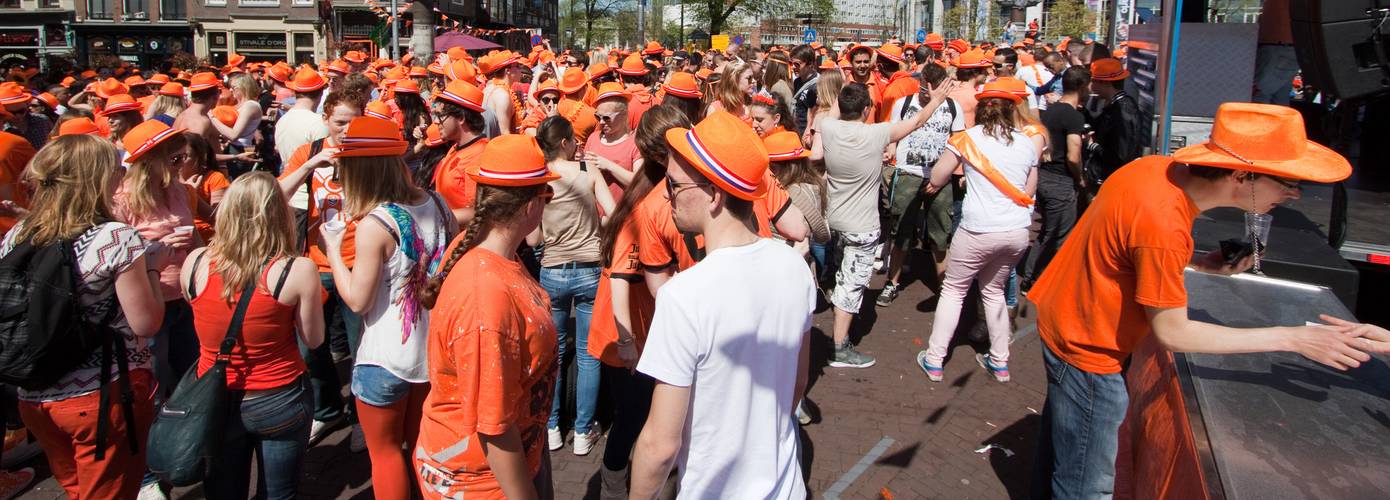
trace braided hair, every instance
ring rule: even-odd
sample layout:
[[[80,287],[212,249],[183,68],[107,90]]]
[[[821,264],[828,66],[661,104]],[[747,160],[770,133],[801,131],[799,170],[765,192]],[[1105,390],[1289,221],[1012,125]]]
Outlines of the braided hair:
[[[477,187],[474,216],[465,230],[455,238],[462,238],[449,254],[436,275],[432,277],[418,293],[417,297],[425,308],[430,309],[434,307],[443,283],[458,260],[482,241],[488,230],[500,224],[504,224],[514,219],[528,202],[536,198],[545,188],[544,184],[532,186],[516,187],[493,186],[479,183]]]

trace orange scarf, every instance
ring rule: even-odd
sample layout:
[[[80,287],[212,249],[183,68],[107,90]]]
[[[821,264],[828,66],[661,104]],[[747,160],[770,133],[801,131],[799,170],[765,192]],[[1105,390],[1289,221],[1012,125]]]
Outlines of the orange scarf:
[[[993,166],[991,161],[982,153],[966,132],[960,132],[953,135],[948,142],[965,160],[970,166],[979,172],[996,188],[1021,207],[1031,207],[1035,202],[1032,198],[1012,184],[1004,175]]]

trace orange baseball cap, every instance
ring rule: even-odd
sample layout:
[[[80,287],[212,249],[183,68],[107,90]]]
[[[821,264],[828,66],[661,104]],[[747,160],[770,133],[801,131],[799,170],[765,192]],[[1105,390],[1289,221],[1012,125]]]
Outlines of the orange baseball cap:
[[[6,82],[0,85],[0,105],[25,104],[32,100],[32,95],[20,84],[13,82]]]
[[[598,87],[595,103],[610,98],[619,98],[626,100],[630,97],[629,93],[625,91],[623,84],[616,82],[605,82]]]
[[[183,85],[177,82],[169,82],[160,87],[158,94],[167,96],[178,97],[185,97],[185,89]]]
[[[741,199],[748,200],[761,199],[766,193],[769,186],[763,182],[769,163],[767,150],[762,141],[746,123],[726,111],[716,111],[691,129],[677,127],[666,131],[665,138],[671,148],[708,179],[728,193]]]
[[[538,143],[533,136],[518,134],[504,134],[491,140],[486,144],[476,167],[471,168],[466,172],[470,178],[481,184],[508,187],[522,187],[544,184],[561,177],[550,172]]]
[[[624,59],[621,66],[617,70],[621,75],[628,76],[640,76],[648,74],[649,72],[640,56],[636,54],[631,54]]]
[[[399,80],[392,88],[394,92],[399,93],[419,94],[420,90],[418,84],[414,81],[407,78]]]
[[[1335,182],[1347,178],[1351,172],[1351,165],[1343,156],[1322,145],[1307,139],[1304,120],[1297,110],[1285,106],[1251,103],[1228,102],[1220,105],[1215,115],[1210,139],[1206,142],[1181,148],[1172,154],[1173,160],[1184,163],[1247,171],[1320,183]]]
[[[75,135],[102,135],[99,128],[92,119],[83,117],[66,120],[59,127],[58,136]]]
[[[424,142],[427,147],[436,147],[444,145],[445,141],[442,137],[438,123],[427,126]]]
[[[300,93],[308,93],[316,91],[325,87],[327,82],[320,73],[306,65],[300,68],[286,86],[291,90]]]
[[[896,44],[886,44],[879,47],[876,51],[879,57],[882,57],[899,64],[903,63],[903,57],[904,49]]]
[[[987,98],[997,98],[1006,99],[1018,103],[1022,101],[1022,98],[1014,92],[1013,86],[1007,81],[1000,81],[1003,79],[998,79],[985,84],[982,90],[975,94],[976,99],[981,101]],[[1010,79],[1016,81],[1021,84],[1022,82],[1015,79]],[[1026,84],[1024,88],[1026,93]]]
[[[952,64],[958,68],[986,68],[992,66],[992,60],[986,57],[984,52],[978,49],[973,49],[963,52]]]
[[[137,125],[127,132],[122,139],[122,143],[128,154],[124,161],[128,163],[133,163],[161,143],[184,132],[184,128],[172,128],[157,120],[146,120]]]
[[[1093,80],[1104,81],[1118,81],[1123,80],[1129,77],[1130,73],[1118,59],[1112,58],[1103,58],[1091,62],[1090,69]]]
[[[485,110],[482,105],[483,97],[482,91],[476,86],[464,80],[451,80],[446,87],[431,98],[435,100],[442,99],[477,112],[481,113]]]
[[[768,152],[768,161],[786,161],[806,158],[810,157],[810,152],[806,150],[800,136],[794,131],[781,131],[769,135],[763,139],[764,145]]]
[[[938,33],[928,33],[924,41],[925,45],[938,52],[944,50],[945,46],[945,41],[943,36]]]
[[[221,105],[213,108],[211,113],[213,117],[227,127],[233,127],[238,119],[239,115],[237,108],[227,105]]]
[[[100,116],[107,116],[118,113],[131,111],[142,112],[142,105],[138,102],[129,94],[119,94],[107,100],[105,107],[96,114]]]
[[[188,88],[189,92],[197,92],[209,89],[221,89],[223,86],[219,78],[215,73],[207,72],[201,72],[195,74],[190,78]]]
[[[362,157],[399,156],[405,154],[409,144],[403,139],[398,125],[393,121],[371,116],[363,116],[354,119],[348,124],[342,143],[335,147],[339,150],[332,157]]]
[[[583,90],[588,80],[588,75],[581,69],[577,67],[571,67],[566,69],[559,82],[558,88],[562,93],[569,94]]]
[[[556,83],[553,79],[548,79],[538,85],[535,91],[532,93],[532,97],[539,100],[541,95],[547,93],[551,93],[560,94],[560,91]]]
[[[612,67],[601,61],[592,63],[588,68],[587,73],[589,78],[593,79],[613,71]]]
[[[669,95],[686,98],[703,98],[703,93],[701,92],[695,75],[683,71],[673,73],[667,83],[663,84],[662,89]]]
[[[129,88],[119,81],[113,78],[108,78],[95,85],[95,93],[100,97],[108,99],[115,95],[126,94],[129,92]]]

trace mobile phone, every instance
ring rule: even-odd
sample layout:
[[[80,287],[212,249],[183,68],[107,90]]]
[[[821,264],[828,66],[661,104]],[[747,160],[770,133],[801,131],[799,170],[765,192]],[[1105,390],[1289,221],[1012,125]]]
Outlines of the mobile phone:
[[[1252,254],[1254,250],[1253,246],[1250,242],[1240,239],[1227,239],[1220,242],[1221,251],[1224,262],[1228,265],[1234,265],[1246,257]]]
[[[587,172],[587,165],[586,161],[581,160],[579,163],[580,170],[584,172]]]

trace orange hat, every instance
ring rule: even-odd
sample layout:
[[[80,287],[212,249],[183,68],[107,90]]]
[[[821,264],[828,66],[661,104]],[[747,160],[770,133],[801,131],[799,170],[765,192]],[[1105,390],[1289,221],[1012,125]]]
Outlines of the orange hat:
[[[161,73],[157,73],[144,81],[145,85],[153,87],[162,86],[170,81],[168,76]]]
[[[340,60],[334,60],[327,65],[326,70],[328,72],[338,73],[340,75],[347,75],[351,70],[347,62]]]
[[[436,147],[444,145],[445,141],[442,137],[438,124],[431,124],[426,128],[424,142],[426,147]]]
[[[995,81],[1002,89],[1006,90],[1023,99],[1027,98],[1032,94],[1024,81],[1014,77],[999,77]]]
[[[851,45],[847,50],[842,53],[842,57],[846,59],[850,59],[857,52],[862,51],[866,51],[870,53],[871,56],[874,52],[874,48],[869,46],[860,44],[861,45]]]
[[[407,78],[399,81],[392,87],[394,92],[399,93],[419,94],[420,90],[418,84],[414,81]]]
[[[1184,163],[1232,169],[1323,183],[1341,181],[1350,175],[1351,167],[1348,161],[1333,150],[1307,139],[1303,117],[1293,108],[1277,105],[1229,102],[1220,105],[1215,116],[1209,141],[1179,149],[1172,154],[1173,160]]]
[[[558,85],[558,89],[565,94],[571,94],[583,90],[588,80],[588,75],[581,69],[577,67],[571,67],[566,69]]]
[[[886,58],[894,62],[899,64],[903,63],[903,57],[904,49],[896,44],[886,44],[879,47],[876,51],[879,57]]]
[[[695,76],[698,80],[703,81],[708,80],[708,77],[714,72],[708,68],[702,68],[696,71]]]
[[[290,82],[293,77],[295,72],[293,68],[286,64],[277,63],[277,64],[271,66],[267,71],[267,76],[273,80],[286,85]]]
[[[469,61],[460,59],[452,62],[445,68],[445,74],[448,79],[455,80],[475,81],[476,77],[476,72],[473,66]]]
[[[425,77],[429,76],[429,73],[425,67],[412,66],[409,70],[408,74],[410,78],[421,77]]]
[[[183,85],[177,82],[169,82],[160,87],[158,94],[167,96],[178,97],[185,97],[185,89]]]
[[[142,112],[142,105],[138,102],[129,94],[119,94],[107,100],[105,107],[96,113],[100,116],[108,116],[116,113],[132,111]]]
[[[392,117],[392,112],[389,105],[383,101],[379,100],[375,100],[370,102],[365,107],[363,115],[395,122]]]
[[[161,143],[184,132],[184,128],[172,128],[157,120],[146,120],[137,125],[127,132],[122,139],[123,146],[128,153],[124,161],[131,164]]]
[[[992,59],[986,57],[983,51],[977,49],[973,49],[963,52],[952,64],[958,68],[986,68],[992,66]]]
[[[128,77],[122,82],[129,87],[133,87],[142,85],[146,84],[144,80],[141,76],[137,75],[132,76]]]
[[[794,131],[780,131],[769,135],[763,139],[764,145],[768,152],[768,161],[784,161],[807,158],[810,156],[810,152],[806,150],[800,136]]]
[[[490,54],[478,60],[479,71],[486,76],[502,70],[518,62],[518,57],[509,51],[502,51],[494,54]]]
[[[445,67],[447,58],[440,57],[430,63],[426,68],[427,72],[440,75],[445,75],[446,73]]]
[[[368,73],[364,73],[368,80],[375,84],[380,83],[381,79],[379,75],[375,73],[371,72],[366,72]]]
[[[64,87],[69,87],[76,82],[76,78],[70,76],[66,76],[61,80],[60,85]]]
[[[59,127],[58,136],[75,135],[101,135],[99,127],[94,123],[92,119],[83,117],[66,120]]]
[[[518,187],[540,185],[561,177],[550,172],[538,143],[533,136],[518,134],[505,134],[492,139],[486,144],[476,167],[468,169],[467,174],[478,183],[495,186]]]
[[[642,50],[642,54],[647,55],[653,55],[662,54],[666,51],[658,41],[651,41],[646,44],[646,47]]]
[[[981,101],[987,98],[997,98],[1006,99],[1018,103],[1022,101],[1022,97],[1015,93],[1015,88],[1007,81],[1000,81],[1004,79],[997,79],[997,80],[989,82],[984,85],[983,89],[975,94],[976,99]],[[1026,93],[1026,84],[1023,89]],[[1015,79],[1010,79],[1015,81],[1022,82]]]
[[[692,129],[674,128],[667,131],[665,137],[671,148],[707,178],[726,192],[741,199],[750,200],[762,198],[768,190],[768,184],[763,182],[769,163],[767,150],[762,141],[746,123],[726,111],[717,111],[704,119]]]
[[[964,53],[970,50],[970,44],[966,41],[962,39],[952,39],[946,46],[946,48],[952,49],[959,53]]]
[[[839,66],[836,61],[829,57],[823,57],[818,67],[818,70],[823,71],[838,70]]]
[[[231,67],[235,67],[241,65],[245,60],[245,56],[233,52],[228,55],[228,61],[227,66]]]
[[[928,33],[923,43],[932,49],[939,52],[945,49],[945,41],[943,36],[938,33]]]
[[[213,108],[212,113],[213,117],[224,125],[228,127],[234,126],[239,116],[239,113],[236,107],[225,105],[221,105]]]
[[[481,113],[485,110],[482,105],[483,97],[482,91],[472,84],[464,80],[451,80],[445,88],[432,97],[433,100],[442,99],[477,112]]]
[[[1063,40],[1057,44],[1056,48],[1058,51],[1067,50],[1068,45],[1071,40],[1070,37],[1063,37]]]
[[[32,100],[32,95],[24,87],[17,83],[13,82],[6,82],[0,85],[0,105],[25,104]]]
[[[387,59],[378,59],[372,64],[378,69],[396,68],[397,64],[393,60]]]
[[[628,76],[640,76],[645,75],[649,72],[640,56],[635,53],[626,57],[623,61],[621,66],[617,70],[621,75]]]
[[[1025,38],[1020,42],[1025,46],[1030,47],[1034,45],[1035,45],[1035,41],[1031,38]]]
[[[305,65],[300,68],[294,75],[292,80],[285,86],[291,90],[300,93],[308,93],[316,91],[325,87],[327,82],[320,73]]]
[[[595,103],[610,98],[620,98],[626,101],[630,96],[624,89],[623,84],[616,82],[605,82],[598,87]]]
[[[703,98],[703,93],[701,92],[695,75],[683,71],[673,73],[667,83],[662,86],[662,89],[669,95],[686,98]]]
[[[358,64],[366,62],[367,57],[365,53],[358,51],[348,51],[343,55],[343,59],[351,63]]]
[[[607,64],[601,61],[592,63],[588,68],[587,72],[589,79],[593,79],[613,71],[613,68]]]
[[[1093,80],[1102,81],[1118,81],[1123,80],[1129,77],[1130,73],[1118,59],[1112,58],[1103,58],[1095,60],[1091,63],[1090,68]]]
[[[348,125],[342,143],[337,146],[338,150],[332,157],[376,157],[385,156],[390,157],[403,155],[408,147],[408,142],[403,139],[398,125],[393,120],[369,116],[354,118]]]
[[[107,79],[95,84],[95,93],[102,98],[108,99],[115,95],[126,94],[129,92],[129,88],[114,78],[107,78]]]
[[[532,93],[532,97],[539,100],[541,95],[547,93],[551,93],[560,94],[560,91],[557,86],[556,82],[552,79],[548,79],[537,86],[536,90]]]
[[[224,87],[216,74],[209,72],[200,72],[192,76],[188,89],[191,93],[209,89],[220,89]]]
[[[452,47],[445,52],[449,60],[450,61],[467,60],[472,59],[462,47]]]
[[[37,99],[42,102],[51,110],[56,110],[60,104],[57,98],[48,92],[43,92],[36,96]]]
[[[79,76],[84,79],[89,79],[97,77],[98,73],[96,71],[88,69],[81,72]]]

